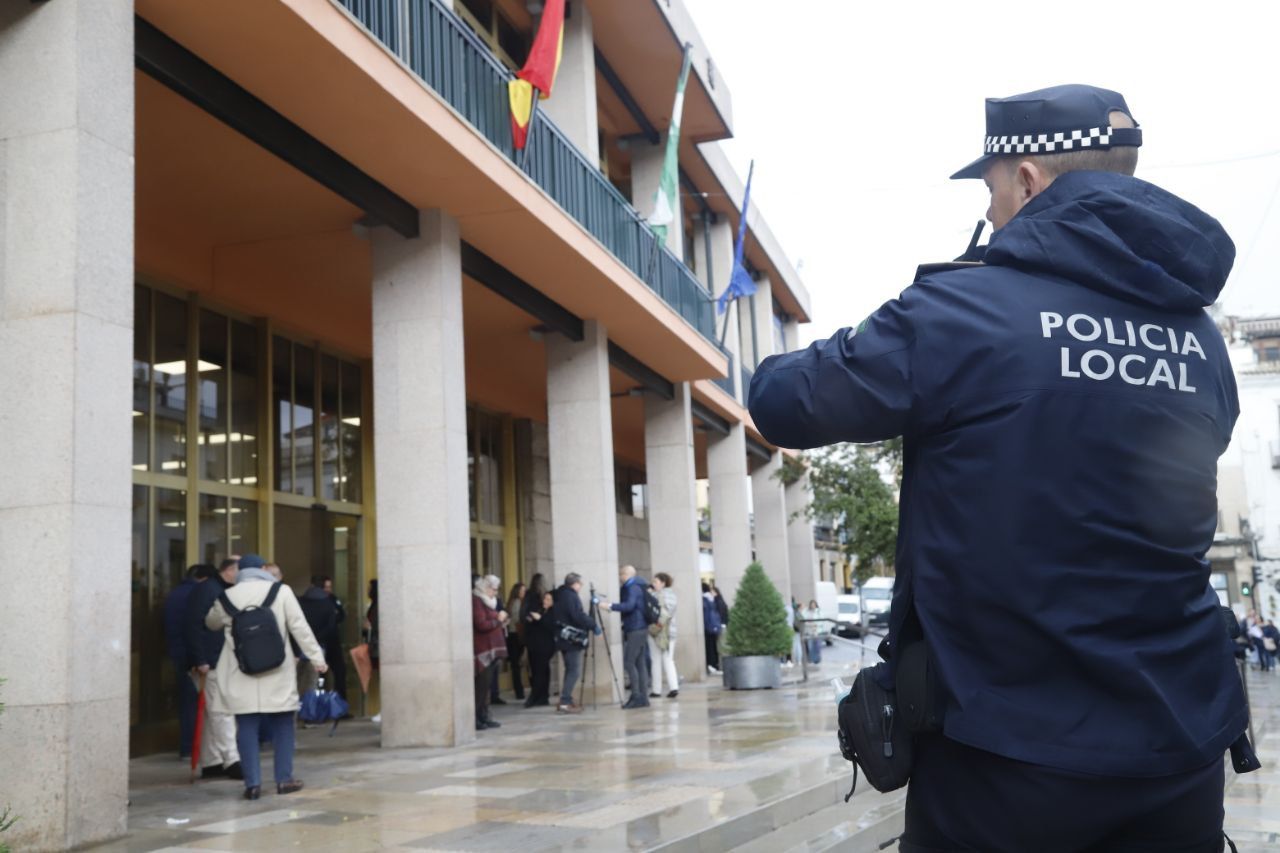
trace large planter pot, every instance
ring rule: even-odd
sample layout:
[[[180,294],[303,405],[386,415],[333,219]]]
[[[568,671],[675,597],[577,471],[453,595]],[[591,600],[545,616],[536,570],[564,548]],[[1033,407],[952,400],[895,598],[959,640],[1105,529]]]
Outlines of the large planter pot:
[[[730,689],[757,689],[781,687],[781,663],[778,657],[765,655],[763,656],[730,656],[722,659],[724,686]]]

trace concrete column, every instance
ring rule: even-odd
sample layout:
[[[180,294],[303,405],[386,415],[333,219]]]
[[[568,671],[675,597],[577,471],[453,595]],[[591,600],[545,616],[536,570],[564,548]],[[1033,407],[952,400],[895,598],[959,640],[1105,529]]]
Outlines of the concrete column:
[[[814,543],[813,524],[806,511],[811,501],[810,476],[807,469],[797,481],[784,487],[784,503],[787,520],[786,534],[792,594],[805,604],[815,597],[816,583],[820,578]]]
[[[754,308],[754,323],[755,333],[754,338],[756,347],[754,368],[767,357],[774,354],[775,350],[773,319],[773,307],[772,286],[768,277],[763,276],[756,283],[757,289],[751,298]]]
[[[536,573],[542,573],[548,586],[555,580],[555,567],[553,559],[549,456],[547,425],[528,420],[519,420],[515,424],[517,475],[521,521],[522,553],[523,557],[522,580],[528,583]]]
[[[0,378],[0,446],[7,448],[5,474],[0,480],[0,678],[8,680],[0,689],[0,810],[8,805],[21,820],[0,838],[16,850],[60,850],[109,839],[125,832],[129,749],[131,364],[133,326],[134,124],[133,4],[128,0],[63,0],[51,3],[0,3]]]
[[[790,594],[791,587],[787,535],[787,521],[783,486],[777,475],[781,468],[781,452],[775,451],[770,460],[751,473],[755,545],[757,559],[780,593],[786,596]]]
[[[382,704],[382,744],[387,747],[459,745],[475,739],[470,578],[466,422],[460,244],[457,222],[439,209],[420,212],[420,237],[408,241],[383,227],[373,232],[373,382]]]
[[[650,554],[653,571],[662,571],[672,576],[677,597],[676,627],[677,631],[676,656],[677,668],[683,680],[700,681],[705,673],[705,655],[702,624],[695,467],[689,383],[678,383],[674,400],[667,401],[653,394],[645,394],[645,459],[649,497]]]
[[[784,323],[783,333],[785,346],[787,352],[791,352],[800,348],[799,337],[799,322],[793,318]]]
[[[569,17],[565,20],[561,59],[554,86],[553,97],[541,102],[538,106],[578,148],[594,167],[599,163],[599,138],[593,30],[590,12],[586,2],[569,3]]]
[[[752,550],[750,520],[751,512],[746,459],[745,429],[742,423],[733,423],[727,436],[708,432],[708,484],[716,585],[721,589],[727,602],[732,604],[739,583],[753,557]]]
[[[660,135],[659,142],[653,146],[643,140],[637,140],[631,143],[631,155],[632,205],[647,219],[654,211],[654,198],[660,183],[667,142],[667,136],[665,132]],[[682,208],[679,197],[680,187],[677,180],[677,198],[673,199],[674,220],[668,227],[666,245],[677,257],[683,259],[684,242],[683,237]]]
[[[558,586],[569,572],[576,572],[584,578],[583,599],[593,582],[597,591],[615,602],[618,598],[618,552],[611,405],[606,329],[593,320],[584,322],[584,340],[576,342],[558,334],[546,338],[548,381],[548,415],[553,548]],[[596,652],[594,674],[589,667],[583,672],[589,686],[594,677],[597,699],[608,701],[613,689],[606,656],[602,648]],[[605,614],[605,639],[611,645],[614,664],[621,679],[621,635],[618,617]]]

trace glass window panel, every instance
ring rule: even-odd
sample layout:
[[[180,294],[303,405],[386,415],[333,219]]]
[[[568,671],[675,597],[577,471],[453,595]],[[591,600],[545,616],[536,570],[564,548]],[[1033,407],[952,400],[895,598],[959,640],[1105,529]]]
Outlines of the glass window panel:
[[[187,529],[186,518],[186,491],[158,488],[155,491],[155,513],[154,542],[151,557],[153,568],[153,581],[152,600],[158,605],[173,587],[181,581],[185,570]]]
[[[148,470],[150,461],[149,446],[149,413],[151,409],[150,379],[151,375],[151,290],[140,286],[135,289],[133,379],[133,452],[132,463],[135,470]]]
[[[293,416],[294,482],[292,491],[296,494],[310,496],[315,494],[316,435],[315,410],[317,399],[315,384],[316,357],[313,348],[294,343],[294,409]]]
[[[199,326],[199,358],[197,364],[199,383],[198,425],[199,431],[199,478],[225,483],[228,477],[229,403],[227,396],[228,357],[227,348],[228,322],[226,317],[206,310],[201,310]]]
[[[485,574],[491,574],[502,578],[504,574],[503,553],[503,541],[499,539],[482,539],[485,561]]]
[[[339,497],[341,481],[339,458],[339,361],[332,356],[321,355],[321,388],[318,427],[320,450],[322,497],[335,500]]]
[[[361,480],[362,474],[362,372],[359,365],[344,362],[341,366],[342,373],[341,392],[341,446],[343,481],[340,496],[346,501],[359,502],[362,498]]]
[[[258,380],[259,363],[257,330],[250,324],[231,321],[231,370],[230,374],[231,428],[228,444],[230,455],[230,483],[253,486],[257,484],[259,419]]]
[[[199,546],[198,550],[200,562],[218,565],[221,559],[234,551],[229,547],[228,528],[228,498],[216,495],[202,494],[199,498]]]
[[[467,432],[469,508],[469,520],[474,523],[478,520],[477,503],[478,498],[477,479],[477,421],[479,417],[479,413],[472,409],[467,410],[468,427]],[[473,553],[473,567],[475,561]]]
[[[293,428],[291,343],[276,336],[273,340],[272,398],[275,417],[274,452],[274,489],[285,492],[293,492]]]
[[[155,346],[153,411],[155,422],[155,449],[154,470],[175,474],[186,474],[187,337],[187,307],[185,302],[163,293],[153,291],[155,324],[154,328]]]
[[[229,551],[236,554],[259,553],[258,536],[258,504],[254,501],[231,499],[229,508],[230,524],[230,540]]]
[[[144,694],[143,681],[151,674],[143,668],[155,669],[152,659],[160,656],[153,654],[147,655],[145,665],[143,651],[147,646],[147,635],[146,628],[151,621],[149,555],[150,538],[149,521],[148,488],[136,485],[132,489],[131,627],[130,725],[137,725],[143,717],[142,698]]]

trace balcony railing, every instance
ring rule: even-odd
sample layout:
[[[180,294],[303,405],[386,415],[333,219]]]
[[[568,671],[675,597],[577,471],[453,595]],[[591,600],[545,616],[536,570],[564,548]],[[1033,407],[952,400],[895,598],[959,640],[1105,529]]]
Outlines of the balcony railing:
[[[714,310],[710,296],[682,261],[656,239],[645,222],[628,201],[543,113],[538,112],[531,128],[522,170],[622,262],[707,339],[715,341]],[[336,0],[418,76],[448,102],[513,163],[517,162],[510,130],[507,83],[513,76],[474,32],[438,0]]]

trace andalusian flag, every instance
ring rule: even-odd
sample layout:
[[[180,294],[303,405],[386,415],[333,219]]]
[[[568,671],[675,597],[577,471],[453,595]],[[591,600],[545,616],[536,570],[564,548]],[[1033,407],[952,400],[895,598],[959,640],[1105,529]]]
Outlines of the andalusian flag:
[[[754,170],[754,161],[751,161],[742,206],[729,285],[717,301],[717,313],[724,313],[727,309],[728,303],[739,298],[753,295],[757,289],[754,281],[745,268],[744,255],[751,186]]]
[[[542,100],[550,97],[562,55],[564,22],[565,0],[546,0],[538,30],[525,65],[509,83],[509,99],[511,114],[512,134],[516,150],[522,150],[526,146],[528,131],[535,110],[534,89]]]
[[[660,242],[665,242],[668,228],[675,220],[676,206],[679,202],[678,189],[678,153],[680,126],[687,80],[691,63],[691,46],[686,44],[668,134],[663,167],[658,189],[655,194],[653,212],[649,219],[649,225]]]

